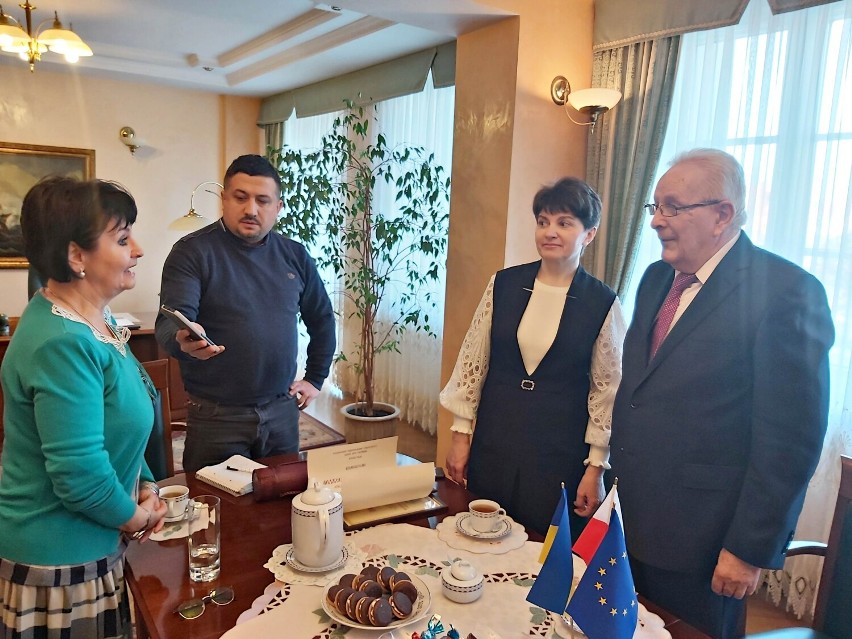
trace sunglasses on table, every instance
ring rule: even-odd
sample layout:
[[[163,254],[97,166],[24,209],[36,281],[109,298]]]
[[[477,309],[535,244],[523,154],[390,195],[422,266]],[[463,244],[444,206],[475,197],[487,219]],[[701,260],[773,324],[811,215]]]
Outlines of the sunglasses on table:
[[[194,619],[201,616],[204,612],[206,603],[211,602],[220,606],[226,605],[230,603],[234,600],[235,594],[233,588],[229,586],[224,586],[212,590],[206,595],[200,598],[192,599],[184,602],[179,605],[174,612],[178,613],[183,619]]]

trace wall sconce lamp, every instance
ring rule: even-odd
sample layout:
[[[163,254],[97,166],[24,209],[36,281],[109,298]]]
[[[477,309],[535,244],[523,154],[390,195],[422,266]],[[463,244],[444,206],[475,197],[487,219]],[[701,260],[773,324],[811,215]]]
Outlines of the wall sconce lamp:
[[[128,126],[123,126],[119,132],[119,138],[122,143],[129,148],[132,155],[135,154],[136,150],[143,147],[145,144],[144,140],[136,136],[134,129]]]
[[[209,220],[195,211],[194,204],[194,197],[197,191],[202,187],[206,185],[214,185],[222,189],[222,185],[214,181],[206,181],[197,185],[193,190],[191,195],[189,211],[169,224],[168,229],[185,232],[189,232],[197,230],[209,224]],[[205,188],[204,191],[220,196],[220,192]]]
[[[555,104],[565,107],[566,113],[571,121],[579,125],[589,125],[592,132],[599,116],[615,106],[620,100],[622,96],[618,90],[602,88],[592,88],[574,91],[572,92],[570,84],[564,76],[556,76],[551,83],[551,97]],[[572,117],[568,108],[569,104],[574,110],[588,115],[590,119],[588,122],[578,122]]]

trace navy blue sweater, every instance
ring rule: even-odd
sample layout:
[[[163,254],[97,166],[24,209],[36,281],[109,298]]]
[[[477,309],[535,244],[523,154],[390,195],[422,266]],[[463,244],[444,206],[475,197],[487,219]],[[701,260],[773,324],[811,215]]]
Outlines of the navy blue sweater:
[[[161,346],[180,361],[181,372],[186,389],[191,395],[229,405],[259,404],[287,392],[295,377],[298,342],[297,321],[300,313],[310,337],[305,379],[319,389],[327,376],[335,350],[335,321],[330,301],[313,260],[301,244],[272,231],[260,245],[250,245],[227,231],[220,220],[177,241],[165,262],[160,295],[161,303],[179,310],[188,318],[201,324],[214,342],[226,347],[224,352],[206,361],[198,360],[182,353],[175,339],[176,326],[161,314],[156,320],[156,337]]]

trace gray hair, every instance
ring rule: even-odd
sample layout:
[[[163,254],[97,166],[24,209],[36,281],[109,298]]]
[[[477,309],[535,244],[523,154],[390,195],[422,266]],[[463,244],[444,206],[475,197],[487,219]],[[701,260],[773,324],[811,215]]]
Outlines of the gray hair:
[[[715,191],[733,204],[736,212],[731,223],[737,228],[741,228],[747,220],[747,214],[745,208],[745,178],[742,166],[734,156],[722,150],[710,148],[697,148],[679,154],[670,164],[671,167],[684,163],[692,163],[697,164],[706,169],[708,182]]]

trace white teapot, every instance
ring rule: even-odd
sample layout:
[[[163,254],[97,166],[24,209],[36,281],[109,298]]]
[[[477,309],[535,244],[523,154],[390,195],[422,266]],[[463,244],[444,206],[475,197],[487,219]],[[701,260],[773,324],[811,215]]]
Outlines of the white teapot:
[[[291,517],[293,550],[296,561],[308,567],[315,568],[330,566],[340,559],[343,549],[343,515],[342,496],[324,485],[317,479],[311,479],[306,491],[294,497],[292,502]]]

